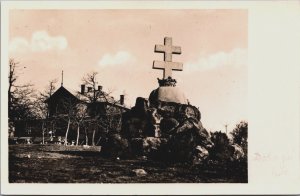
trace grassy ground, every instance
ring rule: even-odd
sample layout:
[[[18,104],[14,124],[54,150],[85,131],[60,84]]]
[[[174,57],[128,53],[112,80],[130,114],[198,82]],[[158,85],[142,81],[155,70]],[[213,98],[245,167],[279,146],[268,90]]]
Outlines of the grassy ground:
[[[50,145],[10,145],[9,150],[9,181],[12,183],[97,183],[184,183],[206,183],[210,182],[243,183],[247,183],[247,171],[245,167],[240,169],[235,167],[235,171],[222,168],[197,168],[186,165],[178,164],[168,164],[146,160],[123,160],[109,159],[101,157],[97,151],[83,151],[61,150]],[[139,177],[132,174],[132,169],[143,169],[149,174]]]

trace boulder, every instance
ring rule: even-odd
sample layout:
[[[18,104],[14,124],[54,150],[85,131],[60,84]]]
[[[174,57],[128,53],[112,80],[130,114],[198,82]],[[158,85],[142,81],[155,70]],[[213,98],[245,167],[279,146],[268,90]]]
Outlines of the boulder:
[[[199,145],[197,147],[196,145],[195,151],[193,157],[193,164],[199,164],[206,160],[208,158],[209,154],[208,150],[204,147]]]
[[[181,162],[189,162],[194,160],[195,156],[200,158],[203,159],[206,153],[208,157],[208,152],[205,146],[211,143],[208,136],[209,136],[207,131],[201,126],[201,127],[193,120],[195,119],[188,119],[175,128],[166,147],[170,150],[172,159],[173,160]],[[199,156],[199,151],[201,152]]]
[[[146,155],[148,157],[156,160],[161,159],[166,155],[166,147],[168,140],[169,139],[163,138],[148,137],[143,140],[143,147],[144,155]]]
[[[196,122],[200,121],[201,117],[201,113],[200,112],[195,106],[189,105],[178,105],[177,108],[176,115],[177,119],[182,121],[186,119],[191,118],[195,120]]]
[[[199,158],[203,159],[207,158],[208,154],[209,156],[208,150],[201,146],[197,146],[195,149]]]
[[[134,138],[131,140],[130,141],[131,151],[134,155],[139,156],[145,156],[153,158],[155,158],[155,156],[157,156],[161,149],[161,146],[166,144],[167,143],[167,139],[163,138],[149,137],[145,137],[147,138]]]
[[[178,104],[172,103],[167,104],[162,102],[161,101],[161,106],[159,107],[158,112],[163,118],[174,118],[176,114],[176,108]]]
[[[242,147],[237,144],[232,144],[234,145],[230,145],[234,148],[234,152],[232,158],[233,160],[237,160],[241,159],[245,157],[245,154],[242,148]]]
[[[176,134],[189,131],[194,128],[197,129],[199,128],[195,125],[198,124],[192,119],[188,119],[186,120],[177,127],[174,131]]]
[[[138,177],[146,176],[147,174],[147,172],[143,169],[134,169],[133,171],[132,169],[132,174]]]
[[[160,126],[161,134],[164,135],[169,135],[179,124],[179,122],[174,118],[165,118],[161,120]]]
[[[213,145],[212,140],[211,142],[210,136],[208,132],[205,128],[201,127],[203,128],[198,129],[198,133],[197,133],[199,137],[199,144],[201,144],[201,145],[206,147],[207,148],[208,148]]]
[[[149,152],[158,150],[161,144],[161,139],[159,138],[152,137],[148,137],[144,139],[143,140],[143,147],[144,153],[149,153]]]

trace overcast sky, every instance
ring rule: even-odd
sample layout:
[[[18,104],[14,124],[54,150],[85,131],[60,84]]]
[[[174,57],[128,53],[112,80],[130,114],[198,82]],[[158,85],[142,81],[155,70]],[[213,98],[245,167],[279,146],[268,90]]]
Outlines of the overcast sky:
[[[140,96],[148,98],[151,91],[158,87],[157,78],[162,78],[162,70],[152,70],[152,60],[162,60],[164,55],[154,52],[154,44],[163,44],[164,36],[173,37],[173,45],[181,46],[182,55],[173,55],[173,61],[183,62],[183,72],[173,72],[173,77],[178,80],[177,86],[181,88],[192,105],[198,106],[202,114],[202,122],[209,131],[224,130],[224,125],[228,123],[231,130],[240,120],[247,120],[247,55],[248,23],[246,10],[15,10],[10,12],[9,25],[9,47],[10,57],[21,63],[22,69],[19,82],[32,82],[38,90],[43,90],[50,80],[57,78],[59,88],[61,77],[61,70],[64,70],[64,86],[72,92],[80,89],[81,80],[84,74],[93,71],[99,72],[99,85],[103,86],[104,90],[113,90],[113,95],[117,98],[125,91],[127,105],[134,106],[136,97]]]

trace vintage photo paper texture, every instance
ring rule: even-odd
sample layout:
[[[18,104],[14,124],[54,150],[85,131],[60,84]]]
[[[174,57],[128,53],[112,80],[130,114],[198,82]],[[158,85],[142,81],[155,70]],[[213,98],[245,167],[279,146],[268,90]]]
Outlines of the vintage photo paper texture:
[[[299,194],[300,126],[300,24],[300,6],[298,2],[247,2],[169,1],[139,1],[46,2],[3,2],[1,11],[1,193],[6,194],[212,194]]]

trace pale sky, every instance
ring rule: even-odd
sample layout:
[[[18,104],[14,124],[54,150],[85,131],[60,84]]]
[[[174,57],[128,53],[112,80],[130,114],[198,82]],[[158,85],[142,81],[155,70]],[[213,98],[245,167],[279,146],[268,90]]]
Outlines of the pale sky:
[[[47,85],[50,80],[57,78],[59,88],[61,77],[61,70],[64,69],[64,86],[72,92],[80,89],[81,80],[84,74],[93,71],[99,72],[98,82],[105,90],[112,89],[114,96],[118,99],[119,95],[125,92],[127,105],[134,106],[135,100],[139,96],[147,98],[152,90],[158,87],[157,78],[162,78],[162,70],[152,70],[152,60],[163,60],[163,54],[154,53],[154,44],[163,44],[164,36],[173,37],[173,45],[181,46],[182,55],[173,55],[173,61],[183,63],[183,72],[173,71],[173,76],[177,81],[177,86],[181,88],[192,105],[199,107],[204,127],[212,131],[220,130],[224,131],[224,125],[229,124],[229,131],[241,120],[247,120],[247,57],[248,23],[246,10],[15,10],[10,12],[9,25],[9,49],[10,57],[18,61],[23,68],[19,80],[21,82],[30,82],[34,84],[35,88],[42,91]]]

